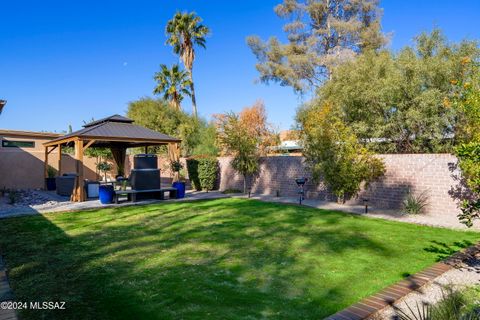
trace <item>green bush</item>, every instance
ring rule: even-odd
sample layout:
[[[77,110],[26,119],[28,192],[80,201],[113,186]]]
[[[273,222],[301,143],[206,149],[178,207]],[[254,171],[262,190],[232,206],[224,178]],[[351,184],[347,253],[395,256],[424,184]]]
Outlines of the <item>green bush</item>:
[[[198,174],[198,169],[199,161],[194,158],[190,158],[186,160],[186,162],[187,170],[189,179],[193,188],[198,191],[202,190],[202,189]]]
[[[58,171],[56,169],[49,165],[47,168],[47,174],[48,178],[55,178],[57,174]]]
[[[214,189],[217,180],[218,172],[218,162],[216,158],[210,157],[208,158],[203,158],[198,160],[198,177],[202,189],[208,191]]]
[[[9,190],[8,197],[8,203],[13,205],[14,204],[19,201],[21,196],[19,192],[15,190]]]
[[[315,182],[323,181],[328,189],[336,196],[339,202],[344,202],[349,198],[357,196],[363,184],[366,188],[371,183],[383,176],[385,169],[384,162],[364,146],[344,120],[344,117],[337,106],[331,103],[315,100],[308,108],[299,110],[297,114],[297,120],[302,130],[302,141],[304,148],[303,153],[307,164],[310,168]]]

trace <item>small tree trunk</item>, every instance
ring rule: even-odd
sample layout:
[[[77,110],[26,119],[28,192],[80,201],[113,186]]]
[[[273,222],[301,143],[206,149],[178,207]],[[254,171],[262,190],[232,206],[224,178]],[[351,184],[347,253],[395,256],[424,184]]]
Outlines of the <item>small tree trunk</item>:
[[[248,193],[247,192],[247,175],[245,174],[243,175],[244,179],[244,194]]]

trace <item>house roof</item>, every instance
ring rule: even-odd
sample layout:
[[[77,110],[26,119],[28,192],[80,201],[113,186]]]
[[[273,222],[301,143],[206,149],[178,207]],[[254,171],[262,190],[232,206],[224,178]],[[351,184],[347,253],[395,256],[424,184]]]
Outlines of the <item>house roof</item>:
[[[42,132],[26,131],[14,130],[4,129],[0,129],[0,136],[27,138],[39,138],[50,139],[57,138],[63,136],[63,134],[54,133],[48,132]]]
[[[133,147],[145,145],[159,145],[182,141],[179,139],[141,126],[135,125],[133,120],[119,115],[115,115],[86,124],[83,129],[71,133],[48,142],[43,145],[48,146],[67,143],[76,140],[95,140],[91,147],[102,147],[116,145],[127,147]]]

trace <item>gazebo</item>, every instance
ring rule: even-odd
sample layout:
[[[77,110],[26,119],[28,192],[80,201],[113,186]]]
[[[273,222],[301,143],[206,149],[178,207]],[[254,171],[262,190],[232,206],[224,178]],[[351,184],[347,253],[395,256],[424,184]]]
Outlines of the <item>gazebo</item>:
[[[70,133],[45,143],[44,142],[45,152],[45,177],[47,177],[48,167],[48,156],[53,150],[58,149],[59,154],[58,167],[58,173],[61,174],[62,163],[61,158],[62,147],[69,146],[74,146],[74,157],[76,161],[76,172],[77,176],[71,200],[77,202],[85,201],[84,179],[83,166],[83,156],[86,149],[90,147],[95,147],[110,148],[115,162],[119,171],[123,171],[125,167],[126,148],[145,147],[146,154],[149,146],[168,145],[168,157],[173,161],[179,160],[180,153],[179,144],[181,140],[146,128],[133,124],[134,120],[118,115],[114,115],[109,117],[86,124],[83,129]]]

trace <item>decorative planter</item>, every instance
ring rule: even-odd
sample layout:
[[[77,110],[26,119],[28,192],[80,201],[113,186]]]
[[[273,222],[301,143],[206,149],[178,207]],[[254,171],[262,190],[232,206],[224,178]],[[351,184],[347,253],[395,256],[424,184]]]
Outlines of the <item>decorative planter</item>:
[[[57,190],[56,189],[56,178],[54,177],[48,177],[50,178],[45,178],[46,185],[46,189],[49,191]]]
[[[99,188],[99,198],[101,203],[104,204],[108,204],[113,203],[114,193],[114,187],[111,185],[100,185]]]
[[[171,186],[177,189],[177,199],[184,198],[185,196],[185,182],[178,181],[180,182],[174,182]]]

